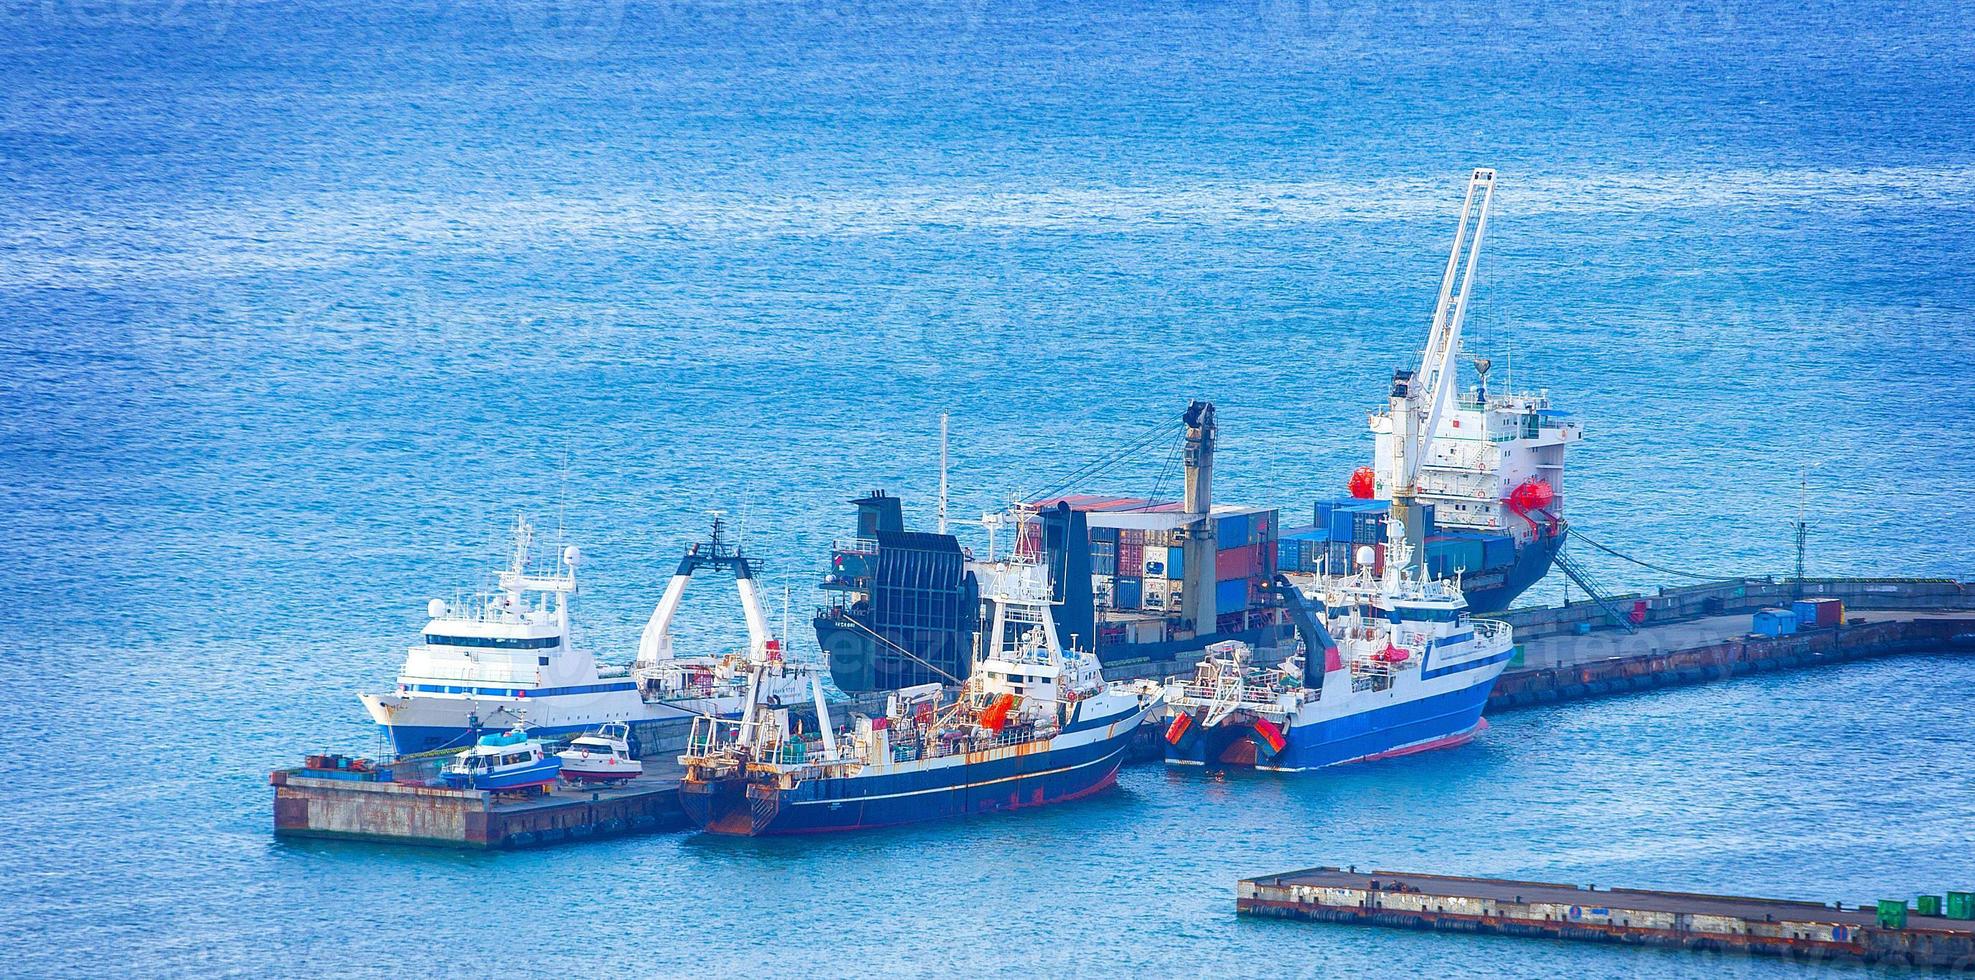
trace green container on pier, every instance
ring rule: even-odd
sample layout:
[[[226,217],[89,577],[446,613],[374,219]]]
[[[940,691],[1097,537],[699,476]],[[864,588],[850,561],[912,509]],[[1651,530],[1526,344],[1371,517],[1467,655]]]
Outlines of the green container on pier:
[[[1882,900],[1877,902],[1877,925],[1882,928],[1901,929],[1907,926],[1908,906],[1905,900]]]
[[[1975,892],[1948,892],[1946,896],[1945,913],[1948,918],[1962,920],[1975,920]]]
[[[1917,897],[1915,905],[1916,914],[1925,917],[1938,917],[1942,915],[1942,896],[1930,895],[1922,895]]]

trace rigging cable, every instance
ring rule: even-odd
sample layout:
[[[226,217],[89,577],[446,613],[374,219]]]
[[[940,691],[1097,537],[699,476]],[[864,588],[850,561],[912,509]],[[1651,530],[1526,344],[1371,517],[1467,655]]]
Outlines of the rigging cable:
[[[1026,495],[1028,500],[1042,500],[1061,494],[1079,482],[1093,477],[1128,457],[1155,443],[1159,438],[1184,425],[1184,415],[1169,417],[1156,422],[1117,452],[1090,461],[1072,471],[1052,485],[1040,491]]]
[[[1574,525],[1571,525],[1566,541],[1580,539],[1592,547],[1625,561],[1653,570],[1668,574],[1712,582],[1731,581],[1739,581],[1743,577],[1701,574],[1659,565],[1628,555],[1588,537]]]

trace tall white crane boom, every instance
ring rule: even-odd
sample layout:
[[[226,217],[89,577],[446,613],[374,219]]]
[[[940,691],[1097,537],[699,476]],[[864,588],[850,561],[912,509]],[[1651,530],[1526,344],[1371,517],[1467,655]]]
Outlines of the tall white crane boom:
[[[1394,436],[1405,441],[1401,454],[1403,465],[1394,491],[1409,494],[1416,488],[1417,475],[1441,421],[1456,395],[1461,332],[1477,267],[1495,183],[1495,171],[1478,167],[1472,174],[1438,298],[1430,335],[1408,400],[1408,426]]]

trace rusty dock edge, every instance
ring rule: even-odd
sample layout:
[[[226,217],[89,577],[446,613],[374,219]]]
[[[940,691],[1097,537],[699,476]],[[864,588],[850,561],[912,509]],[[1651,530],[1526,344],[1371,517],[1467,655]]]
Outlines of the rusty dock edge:
[[[1775,956],[1802,961],[1847,961],[1975,971],[1975,921],[1915,916],[1902,928],[1881,928],[1875,912],[1795,901],[1625,889],[1596,890],[1575,885],[1389,872],[1360,872],[1324,867],[1238,882],[1236,906],[1239,914],[1337,923],[1669,947]]]
[[[304,769],[273,771],[275,833],[280,836],[358,840],[477,849],[519,848],[632,833],[678,829],[688,824],[677,800],[677,777],[649,777],[605,789],[569,789],[536,799],[512,800],[479,791],[426,786],[411,782],[349,781],[310,777]]]

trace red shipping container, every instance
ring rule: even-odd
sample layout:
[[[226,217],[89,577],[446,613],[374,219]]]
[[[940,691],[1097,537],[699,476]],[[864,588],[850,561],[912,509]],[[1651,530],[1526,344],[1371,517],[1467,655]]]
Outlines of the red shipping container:
[[[1135,543],[1125,543],[1121,541],[1117,548],[1117,562],[1118,574],[1138,576],[1143,568],[1144,545]]]
[[[1245,545],[1241,547],[1221,550],[1216,555],[1216,577],[1218,581],[1252,578],[1260,574],[1261,564],[1261,545]]]
[[[1122,544],[1142,545],[1144,541],[1144,533],[1143,529],[1124,528],[1119,531],[1119,539]]]

